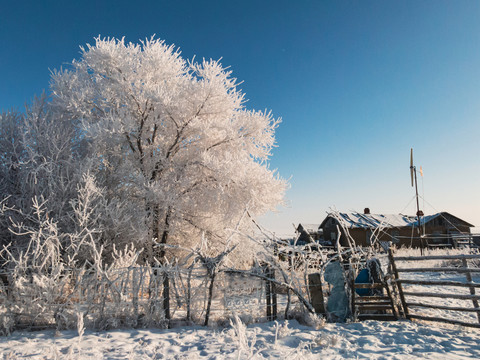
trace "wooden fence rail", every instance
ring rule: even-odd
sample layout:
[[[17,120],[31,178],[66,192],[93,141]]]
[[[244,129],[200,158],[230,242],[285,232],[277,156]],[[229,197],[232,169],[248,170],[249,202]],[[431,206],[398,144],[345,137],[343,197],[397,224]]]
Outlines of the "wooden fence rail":
[[[472,273],[476,274],[480,273],[480,268],[473,268],[469,265],[468,260],[476,260],[480,261],[480,255],[445,255],[406,257],[395,257],[390,249],[389,254],[389,259],[393,274],[393,282],[397,288],[404,314],[407,319],[416,319],[442,322],[471,327],[480,328],[480,305],[479,307],[480,294],[476,294],[476,289],[480,287],[480,283],[473,282]],[[470,313],[476,312],[478,323],[467,322],[440,316],[426,316],[418,313],[418,308],[426,308],[447,311],[454,311]],[[452,273],[465,274],[465,282],[460,281],[440,280],[433,279],[429,280],[404,279],[400,276],[406,273],[419,273],[421,274],[432,273],[432,277],[442,274]],[[470,294],[463,294],[447,292],[416,291],[404,288],[404,285],[415,285],[428,287],[430,286],[468,288]],[[472,301],[473,307],[459,306],[449,306],[442,304],[423,303],[419,298],[468,300]],[[444,266],[436,267],[417,267],[424,261],[430,261],[433,260],[453,261],[459,260],[461,267]],[[416,263],[415,267],[401,268],[397,266],[399,262],[412,262]],[[414,297],[415,301],[411,300]]]

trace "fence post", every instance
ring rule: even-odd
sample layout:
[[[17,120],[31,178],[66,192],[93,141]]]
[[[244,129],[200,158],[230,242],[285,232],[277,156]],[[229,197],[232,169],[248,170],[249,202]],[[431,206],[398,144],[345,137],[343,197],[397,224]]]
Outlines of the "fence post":
[[[140,281],[137,277],[137,269],[135,266],[132,271],[132,285],[131,289],[132,293],[132,303],[135,317],[138,325],[139,313],[139,293]],[[130,271],[130,269],[127,269],[127,289],[128,287],[128,279]],[[135,284],[138,283],[138,285]]]
[[[187,316],[187,321],[191,321],[191,278],[194,265],[194,263],[188,268],[187,281],[187,300],[186,298],[187,313],[186,318]]]
[[[319,273],[308,274],[308,286],[312,304],[314,308],[316,313],[319,314],[325,315],[326,311],[325,310],[325,306],[323,292],[321,277]]]
[[[266,305],[267,321],[272,321],[277,319],[277,305],[275,289],[274,285],[270,280],[265,280],[266,301]],[[273,278],[275,273],[273,269],[266,264],[263,267],[264,274],[268,279]]]
[[[271,282],[270,282],[272,298],[272,314],[273,320],[277,320],[277,298],[276,287],[275,283]],[[274,279],[275,277],[275,269],[271,268],[270,269],[270,278]]]
[[[355,280],[356,276],[353,268],[351,262],[350,263],[350,269],[348,278],[351,292],[351,305],[350,303],[352,317],[354,322],[358,320],[357,316],[356,305],[356,297]]]
[[[467,271],[466,274],[466,278],[469,283],[472,283],[472,279],[471,272]],[[479,308],[479,305],[478,300],[474,299],[472,299],[472,300],[474,307],[475,308]],[[463,265],[467,270],[468,268],[468,264],[467,259],[463,258],[462,261]],[[470,289],[470,293],[471,295],[475,295],[475,289],[472,285],[468,288]],[[480,311],[477,311],[477,317],[480,324]]]
[[[272,321],[271,294],[271,290],[270,281],[266,280],[265,282],[266,298],[266,307],[267,321]],[[264,265],[264,272],[267,278],[269,277],[269,270],[268,265]]]
[[[168,328],[170,328],[170,322],[171,318],[170,309],[170,286],[169,275],[167,270],[166,269],[163,273],[163,308],[165,316],[165,320],[167,321]]]

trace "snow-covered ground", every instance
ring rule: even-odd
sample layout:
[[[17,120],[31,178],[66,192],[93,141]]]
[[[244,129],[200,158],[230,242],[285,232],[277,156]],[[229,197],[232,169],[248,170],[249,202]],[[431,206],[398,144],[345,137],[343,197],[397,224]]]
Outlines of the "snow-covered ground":
[[[254,324],[248,326],[245,332],[229,327],[222,329],[191,327],[168,330],[151,329],[143,330],[118,330],[99,332],[86,331],[81,340],[76,331],[65,331],[15,332],[11,336],[0,338],[0,352],[4,359],[148,359],[260,359],[264,358],[281,359],[317,359],[321,358],[334,359],[410,359],[415,358],[438,359],[463,359],[480,358],[480,331],[441,324],[404,321],[392,322],[367,321],[347,324],[328,324],[317,330],[311,327],[300,325],[296,320],[287,322]]]

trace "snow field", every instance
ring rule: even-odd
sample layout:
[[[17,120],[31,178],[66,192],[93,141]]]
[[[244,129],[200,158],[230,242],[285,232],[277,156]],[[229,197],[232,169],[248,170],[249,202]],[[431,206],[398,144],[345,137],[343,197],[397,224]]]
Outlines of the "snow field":
[[[217,329],[201,327],[190,327],[167,330],[149,329],[135,330],[85,331],[80,342],[77,331],[63,331],[15,332],[11,336],[0,339],[0,352],[4,359],[114,359],[274,359],[412,359],[417,358],[440,359],[463,359],[480,358],[480,331],[446,325],[405,321],[391,322],[364,321],[360,323],[328,324],[317,330],[311,327],[299,324],[295,319],[290,321],[274,322],[244,326],[234,322],[232,326]]]

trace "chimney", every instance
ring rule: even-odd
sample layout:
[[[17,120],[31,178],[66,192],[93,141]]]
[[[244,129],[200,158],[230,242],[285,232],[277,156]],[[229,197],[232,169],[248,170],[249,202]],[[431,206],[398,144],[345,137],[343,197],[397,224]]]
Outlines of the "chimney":
[[[364,210],[364,214],[370,214],[370,209],[369,208],[365,208]]]

